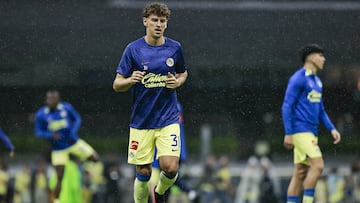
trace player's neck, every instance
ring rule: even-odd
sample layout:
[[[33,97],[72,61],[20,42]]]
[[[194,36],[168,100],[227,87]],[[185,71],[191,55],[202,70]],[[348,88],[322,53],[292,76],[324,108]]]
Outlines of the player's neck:
[[[304,66],[304,67],[306,70],[310,70],[312,73],[316,75],[317,73],[317,69],[313,64],[309,63],[305,63]]]
[[[165,43],[165,37],[163,36],[159,38],[154,38],[150,36],[146,35],[145,38],[146,43],[147,43],[152,46],[159,46]]]

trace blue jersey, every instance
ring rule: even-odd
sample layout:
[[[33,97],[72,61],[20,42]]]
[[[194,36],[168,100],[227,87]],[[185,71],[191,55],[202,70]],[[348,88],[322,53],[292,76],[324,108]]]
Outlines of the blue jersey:
[[[335,129],[326,112],[324,106],[322,96],[322,83],[320,79],[314,74],[309,70],[302,68],[293,74],[288,83],[287,89],[285,95],[284,101],[282,107],[282,112],[284,125],[286,134],[289,135],[296,133],[305,132],[311,132],[316,135],[318,134],[318,126],[321,121],[329,131]]]
[[[180,103],[179,104],[178,102],[177,107],[180,112],[178,119],[180,128],[180,138],[181,142],[180,149],[180,161],[185,161],[187,157],[187,151],[185,137],[184,123],[182,111],[182,107]],[[160,168],[159,159],[156,159],[157,151],[155,147],[154,160],[152,164],[152,167],[156,168]]]
[[[11,151],[13,151],[15,149],[12,143],[5,133],[4,133],[2,129],[0,127],[0,139],[4,146],[6,150]]]
[[[161,128],[174,123],[178,123],[178,116],[179,112],[177,108],[177,96],[175,90],[166,88],[166,80],[169,72],[175,75],[177,73],[183,73],[187,70],[184,61],[183,52],[180,44],[172,39],[165,38],[165,44],[158,46],[152,46],[146,43],[145,38],[143,37],[131,43],[126,47],[116,72],[126,77],[130,77],[133,71],[142,71],[147,72],[141,82],[137,83],[131,87],[131,91],[133,98],[130,127],[138,129],[152,129]]]
[[[81,123],[81,118],[77,111],[73,108],[71,104],[64,102],[60,102],[55,110],[51,110],[46,106],[41,108],[37,111],[36,115],[35,128],[35,132],[37,137],[49,139],[51,141],[53,150],[60,150],[65,149],[73,145],[79,139],[77,133]],[[53,133],[57,133],[61,136],[59,140],[54,140],[52,137]]]

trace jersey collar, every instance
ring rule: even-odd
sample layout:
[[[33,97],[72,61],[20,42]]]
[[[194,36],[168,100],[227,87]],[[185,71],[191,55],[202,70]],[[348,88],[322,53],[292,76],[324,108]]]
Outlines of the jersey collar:
[[[56,108],[58,110],[62,110],[64,106],[62,105],[64,104],[59,103]],[[45,108],[45,112],[47,115],[50,111],[50,108],[48,107]]]

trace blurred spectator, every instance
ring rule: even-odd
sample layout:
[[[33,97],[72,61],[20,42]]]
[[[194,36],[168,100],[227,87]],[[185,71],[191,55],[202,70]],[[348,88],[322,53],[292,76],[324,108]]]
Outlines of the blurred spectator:
[[[121,194],[120,190],[119,183],[121,176],[119,163],[117,160],[115,155],[111,154],[109,154],[105,161],[104,176],[106,180],[105,202],[106,203],[113,203],[122,202],[121,198]]]
[[[45,161],[41,160],[37,162],[36,167],[31,176],[31,189],[32,199],[32,203],[48,203],[48,186],[47,182],[48,182],[46,174],[46,165]]]
[[[360,203],[360,160],[358,160],[352,164],[351,169],[351,173],[348,179],[348,197],[349,195],[348,201],[352,203]]]
[[[228,157],[224,155],[225,156],[221,156],[219,160],[220,168],[218,169],[216,177],[217,177],[217,197],[220,203],[230,203],[232,202],[231,197],[232,190],[231,181],[231,173],[229,167],[229,159]]]
[[[93,203],[97,203],[102,201],[104,182],[105,184],[104,171],[104,165],[103,163],[99,161],[100,162],[85,162],[83,167],[85,168],[83,169],[89,173],[89,185],[92,195],[91,202]]]
[[[214,202],[215,198],[215,191],[216,179],[215,175],[216,167],[216,160],[215,156],[211,155],[208,155],[206,159],[204,167],[204,171],[202,179],[202,183],[200,186],[201,193],[200,200],[201,203],[210,203]]]
[[[91,203],[93,194],[93,191],[91,189],[91,180],[90,173],[86,170],[85,169],[82,173],[82,196],[83,202],[81,203]]]
[[[327,193],[327,185],[326,180],[324,176],[321,176],[317,183],[315,190],[316,191],[315,196],[315,202],[318,203],[328,203],[327,199],[328,194]]]
[[[332,168],[327,178],[328,198],[329,196],[328,201],[330,203],[341,203],[344,201],[345,191],[345,179],[342,175],[338,174],[338,171],[336,167],[335,167],[333,168]]]
[[[236,194],[235,203],[258,203],[259,199],[259,185],[261,178],[261,171],[259,163],[259,161],[255,156],[251,156],[248,160],[247,164],[242,175],[240,184],[239,185]]]
[[[22,170],[17,173],[15,179],[15,188],[14,203],[30,203],[31,201],[30,189],[31,181],[31,169],[30,165],[26,164],[27,165],[24,165]]]
[[[270,203],[275,203],[279,202],[281,195],[280,183],[275,167],[274,167],[272,162],[267,157],[263,157],[260,159],[260,163],[262,171],[262,176],[261,180],[259,184],[260,185],[259,190],[260,194],[260,198],[259,202],[262,203],[267,203],[272,202]]]
[[[0,203],[6,203],[8,188],[8,184],[10,176],[9,175],[7,171],[7,168],[5,164],[1,159],[0,162]]]

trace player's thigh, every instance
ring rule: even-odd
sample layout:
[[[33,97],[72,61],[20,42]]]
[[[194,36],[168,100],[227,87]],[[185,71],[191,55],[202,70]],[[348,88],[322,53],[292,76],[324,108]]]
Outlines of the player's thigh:
[[[304,180],[309,169],[309,165],[300,163],[294,165],[294,169],[293,176],[295,176],[297,180]]]
[[[92,156],[95,152],[95,151],[88,143],[81,139],[79,139],[74,145],[70,147],[70,153],[74,155],[78,158],[83,161],[87,159]]]
[[[294,149],[294,162],[295,164],[300,163],[308,165],[310,164],[307,159],[310,158],[317,158],[322,157],[322,154],[319,146],[318,145],[318,139],[314,134],[305,132],[306,133],[297,133],[293,135]]]
[[[140,165],[144,165],[152,163],[153,161],[155,146],[155,137],[156,129],[140,129],[130,128],[130,132],[128,150],[128,162],[129,164]]]
[[[180,132],[179,124],[172,124],[158,130],[156,136],[156,141],[157,154],[157,158],[164,156],[169,156],[180,157],[180,149],[181,145]]]
[[[51,161],[53,166],[66,165],[66,164],[69,160],[69,155],[70,153],[69,148],[67,149],[59,150],[55,150],[51,152]]]

